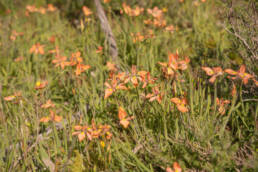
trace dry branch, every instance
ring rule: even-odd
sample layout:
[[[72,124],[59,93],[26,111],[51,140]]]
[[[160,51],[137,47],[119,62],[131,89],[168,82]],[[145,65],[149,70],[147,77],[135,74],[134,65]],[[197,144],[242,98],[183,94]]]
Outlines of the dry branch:
[[[96,6],[97,12],[98,17],[100,21],[102,30],[104,31],[106,38],[109,44],[110,55],[112,56],[113,61],[115,61],[117,60],[118,52],[117,45],[114,37],[110,26],[104,11],[102,6],[99,0],[94,0]]]

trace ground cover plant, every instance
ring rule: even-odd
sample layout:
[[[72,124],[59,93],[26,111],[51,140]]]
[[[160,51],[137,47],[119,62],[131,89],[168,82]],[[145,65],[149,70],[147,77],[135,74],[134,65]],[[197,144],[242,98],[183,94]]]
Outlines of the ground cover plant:
[[[229,2],[213,0],[164,0],[136,1],[105,0],[101,1],[116,40],[118,55],[116,59],[111,57],[108,42],[101,28],[93,1],[30,0],[20,1],[1,0],[0,5],[0,162],[0,171],[164,171],[168,172],[193,171],[254,171],[258,169],[257,144],[258,115],[257,72],[257,39],[250,38],[257,33],[257,29],[235,30],[244,26],[235,26],[237,20],[247,20],[250,11],[238,11],[240,6],[246,7],[251,6],[258,7],[255,1],[241,1],[231,6]],[[236,18],[232,15],[228,21],[226,17],[229,13],[241,16]]]

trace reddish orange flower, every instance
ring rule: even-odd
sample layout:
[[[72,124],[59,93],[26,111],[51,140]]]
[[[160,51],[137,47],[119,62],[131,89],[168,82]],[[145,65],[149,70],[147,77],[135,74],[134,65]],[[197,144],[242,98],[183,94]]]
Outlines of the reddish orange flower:
[[[47,10],[51,12],[53,12],[57,10],[57,8],[52,4],[48,4],[48,6]]]
[[[13,42],[14,41],[16,40],[16,37],[24,35],[24,33],[22,32],[17,32],[14,30],[13,30],[11,35],[10,38]]]
[[[48,100],[47,101],[45,104],[41,105],[41,108],[45,109],[50,108],[51,108],[55,107],[55,103],[54,105],[50,99]]]
[[[79,63],[79,64],[76,65],[76,71],[75,72],[77,76],[81,74],[83,72],[89,69],[90,69],[91,66],[89,65],[84,65]]]
[[[242,80],[245,85],[247,84],[249,79],[253,78],[253,76],[245,72],[246,70],[246,69],[245,65],[241,65],[239,70],[237,71],[235,71],[231,69],[225,69],[225,72],[231,75],[236,76],[234,77],[229,77],[234,80],[238,78],[242,79]]]
[[[161,93],[157,85],[156,87],[152,88],[152,93],[150,94],[148,94],[144,97],[148,99],[149,99],[150,103],[151,102],[155,100],[157,100],[161,105],[163,95]]]
[[[104,3],[108,3],[112,0],[103,0]]]
[[[27,11],[31,13],[36,12],[39,10],[33,5],[27,5],[26,8]]]
[[[223,71],[221,67],[215,67],[211,68],[207,67],[202,67],[202,68],[206,73],[208,76],[212,76],[209,80],[210,83],[214,83],[215,81],[218,76],[223,75]]]
[[[50,111],[50,115],[46,117],[42,117],[40,120],[40,122],[46,123],[50,121],[55,122],[60,122],[62,119],[62,117],[55,114],[56,113],[51,110]]]
[[[97,48],[96,53],[101,54],[103,53],[103,47],[102,46],[98,46],[98,50]]]
[[[137,8],[133,9],[125,3],[122,4],[124,12],[129,16],[139,16],[142,12],[143,14],[144,9],[139,7],[140,6],[136,6],[136,7]],[[120,12],[123,13],[122,9]]]
[[[173,164],[173,170],[169,167],[166,168],[166,172],[182,172],[182,168],[180,167],[179,163],[175,162]]]
[[[176,104],[177,108],[180,112],[184,113],[189,111],[187,107],[185,106],[187,106],[187,102],[186,98],[178,99],[180,98],[172,98],[171,101],[172,102]]]
[[[83,5],[82,9],[85,16],[87,17],[93,14],[92,13],[92,12],[88,7],[84,6]]]
[[[65,66],[70,66],[70,62],[67,61],[67,57],[65,56],[56,56],[56,58],[52,60],[52,63],[55,64],[55,67],[61,66],[61,67],[63,70]]]
[[[108,98],[110,96],[117,90],[127,90],[127,87],[123,84],[125,83],[119,83],[118,85],[118,82],[114,77],[112,81],[111,80],[111,85],[107,82],[105,82],[105,86],[107,87],[105,90],[105,94],[104,99]]]
[[[32,53],[36,54],[40,54],[43,55],[44,53],[44,46],[39,43],[37,43],[31,47],[30,50],[31,55]]]
[[[170,25],[166,27],[165,30],[172,33],[176,30],[175,29],[173,25]]]
[[[72,53],[71,57],[72,56],[70,59],[70,65],[73,66],[74,66],[83,62],[83,60],[81,56],[81,53],[79,51],[75,53]]]
[[[150,72],[144,71],[139,71],[138,74],[140,77],[140,79],[139,79],[143,84],[142,88],[144,88],[149,84],[154,84],[156,79],[158,78],[152,78],[150,74]]]
[[[108,70],[111,71],[116,72],[117,70],[116,65],[110,62],[107,62],[106,67],[107,65]]]
[[[118,117],[120,121],[120,124],[125,128],[127,128],[130,123],[130,119],[131,121],[134,117],[133,116],[129,117],[126,118],[127,114],[125,110],[121,107],[119,107]]]
[[[12,95],[5,97],[4,98],[5,101],[11,101],[15,99],[16,99],[16,98],[21,96],[21,92],[19,91],[17,92],[16,92]]]
[[[216,98],[216,102],[219,108],[218,109],[219,113],[222,115],[224,115],[226,110],[225,107],[225,105],[229,104],[231,102],[228,100],[223,100],[223,98],[219,99],[220,98]]]
[[[14,59],[15,62],[19,62],[23,60],[24,58],[25,57],[21,56]]]
[[[46,9],[43,7],[39,7],[41,8],[38,8],[37,12],[42,13],[40,14],[45,14],[46,13]]]
[[[163,16],[163,11],[158,8],[159,7],[155,7],[152,9],[147,9],[147,12],[153,16],[155,18],[162,18]]]
[[[163,68],[162,67],[163,72],[167,78],[170,77],[174,77],[176,76],[176,72],[178,69],[182,70],[186,70],[188,67],[188,63],[189,65],[190,60],[187,56],[185,59],[186,60],[183,60],[179,61],[178,51],[177,53],[176,51],[176,54],[169,53],[168,59],[168,63],[164,63],[160,62],[159,63]]]
[[[35,89],[41,89],[45,88],[48,84],[48,81],[44,81],[40,82],[42,81],[37,81],[35,87]]]
[[[74,126],[74,128],[76,131],[71,134],[73,135],[77,135],[79,141],[81,142],[87,135],[88,140],[96,139],[102,136],[106,137],[107,140],[111,139],[112,135],[109,131],[111,127],[108,125],[98,125],[97,127],[94,120],[92,120],[92,125],[90,126],[82,126],[78,125]]]
[[[55,43],[55,36],[53,35],[48,39],[50,43]]]

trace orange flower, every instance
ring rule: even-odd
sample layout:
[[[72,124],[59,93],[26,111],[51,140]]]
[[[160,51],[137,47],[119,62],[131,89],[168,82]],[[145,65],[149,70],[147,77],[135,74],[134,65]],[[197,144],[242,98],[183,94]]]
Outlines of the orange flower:
[[[50,99],[48,100],[47,101],[45,104],[41,105],[41,108],[45,109],[50,108],[51,108],[55,107],[55,103],[54,105]]]
[[[139,79],[143,84],[142,88],[144,88],[149,84],[154,84],[154,83],[157,78],[152,78],[150,74],[150,72],[144,71],[139,71],[138,74],[140,77],[140,79]]]
[[[88,7],[84,6],[82,8],[83,12],[86,17],[92,15],[92,12]]]
[[[13,42],[14,41],[16,40],[16,37],[24,35],[24,33],[22,32],[17,32],[14,30],[13,30],[11,35],[10,38]]]
[[[103,0],[104,3],[108,3],[112,0]]]
[[[179,61],[179,59],[178,52],[175,53],[177,54],[173,54],[169,52],[168,61],[168,63],[164,63],[160,62],[158,63],[164,68],[162,68],[164,75],[165,73],[166,78],[170,77],[174,77],[176,76],[176,72],[178,69],[182,70],[186,70],[188,68],[188,64],[190,61],[191,60],[187,57],[183,60]]]
[[[98,50],[97,48],[96,53],[101,54],[103,53],[103,47],[102,46],[98,46]]]
[[[110,62],[107,62],[106,67],[107,65],[108,70],[111,71],[116,72],[117,70],[116,65]]]
[[[61,66],[61,67],[63,70],[65,66],[69,66],[70,64],[71,63],[67,61],[66,62],[67,58],[66,56],[56,56],[56,58],[52,60],[52,63],[55,64],[55,67]]]
[[[51,110],[50,111],[50,115],[46,117],[42,117],[40,120],[40,122],[46,123],[50,121],[55,122],[60,122],[62,119],[62,117],[57,115]]]
[[[11,101],[15,99],[16,98],[21,96],[21,92],[19,91],[17,92],[16,92],[12,95],[5,97],[4,98],[5,101]]]
[[[27,5],[26,8],[27,11],[31,13],[36,12],[39,10],[34,6],[36,5]]]
[[[73,66],[74,66],[82,62],[83,62],[83,60],[81,56],[81,54],[79,51],[75,53],[72,53],[71,57],[72,56],[70,59],[70,65]]]
[[[119,107],[118,117],[120,121],[120,124],[125,128],[127,128],[130,122],[128,122],[134,118],[133,116],[126,118],[127,114],[125,110],[121,107]]]
[[[221,115],[224,115],[226,110],[225,107],[225,105],[229,104],[231,102],[228,100],[223,100],[223,98],[219,99],[220,98],[216,98],[216,102],[219,108],[218,110]]]
[[[253,76],[247,73],[245,73],[246,68],[245,65],[241,65],[239,70],[237,71],[235,71],[231,69],[225,69],[225,72],[231,75],[233,75],[236,77],[229,77],[234,80],[238,78],[242,79],[242,80],[245,85],[247,84],[249,79],[253,78]]]
[[[111,82],[112,85],[111,85],[107,82],[105,82],[105,86],[107,87],[105,90],[105,94],[104,99],[108,98],[110,96],[117,90],[127,90],[127,87],[123,85],[125,84],[123,83],[118,84],[118,82],[114,77],[113,80]]]
[[[151,102],[155,100],[157,100],[161,105],[163,95],[161,94],[158,87],[157,86],[153,88],[152,89],[152,93],[150,94],[148,94],[144,97],[148,99],[149,99],[150,103]]]
[[[78,139],[80,142],[87,136],[88,139],[91,140],[97,138],[99,138],[101,136],[105,136],[107,140],[111,139],[112,135],[109,131],[111,127],[108,125],[98,125],[97,127],[94,120],[92,120],[92,125],[90,126],[82,126],[78,125],[74,126],[74,128],[76,131],[71,134],[73,135],[77,135]]]
[[[58,9],[54,6],[52,5],[54,4],[48,4],[48,8],[47,9],[48,11],[53,12],[57,10]]]
[[[92,66],[88,65],[85,65],[78,63],[80,64],[77,64],[75,73],[76,73],[77,76],[81,74],[83,72],[87,70]]]
[[[40,82],[42,81],[37,81],[35,87],[35,89],[41,89],[45,88],[48,84],[48,81],[44,81]]]
[[[212,69],[208,67],[202,67],[202,68],[206,73],[208,76],[212,76],[209,80],[210,83],[214,83],[217,77],[221,75],[223,75],[223,71],[221,67],[213,67]]]
[[[173,33],[175,29],[173,25],[170,25],[166,27],[165,30],[169,32]]]
[[[163,11],[158,8],[159,7],[155,7],[152,9],[147,9],[147,12],[153,16],[155,18],[162,18],[163,16]]]
[[[55,36],[53,35],[48,39],[50,43],[55,43]]]
[[[15,62],[19,62],[23,60],[24,58],[25,57],[21,56],[14,59]]]
[[[188,108],[186,107],[187,103],[187,102],[186,98],[178,99],[180,98],[172,98],[171,101],[172,102],[176,104],[178,110],[183,113],[188,112]]]
[[[125,13],[129,16],[139,16],[142,12],[143,14],[144,9],[137,6],[135,7],[137,8],[133,9],[125,3],[122,4],[122,5]],[[121,12],[122,14],[122,11]]]
[[[43,47],[45,46],[41,45],[39,44],[41,43],[37,43],[30,48],[30,53],[39,54],[43,55],[44,53],[44,48]]]
[[[166,172],[182,172],[182,167],[181,169],[180,165],[176,162],[173,163],[173,169],[175,170],[173,170],[169,167],[166,168]]]

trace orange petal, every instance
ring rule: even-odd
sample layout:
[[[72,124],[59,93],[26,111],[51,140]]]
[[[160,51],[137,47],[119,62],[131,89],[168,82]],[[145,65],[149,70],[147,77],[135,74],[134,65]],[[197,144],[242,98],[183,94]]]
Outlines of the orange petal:
[[[183,105],[177,105],[177,109],[181,112],[183,113],[188,112],[188,108]]]
[[[109,88],[108,88],[106,89],[105,90],[105,94],[104,99],[105,99],[112,95],[113,93],[113,89]]]
[[[77,130],[81,130],[82,128],[82,126],[78,125],[74,126],[74,129]]]
[[[172,102],[176,104],[180,104],[181,102],[182,101],[178,98],[171,98],[171,102]]]
[[[209,77],[210,76],[214,75],[214,72],[211,68],[207,67],[202,67],[202,71],[203,69]]]
[[[126,111],[121,107],[119,107],[118,117],[120,120],[124,119],[127,115]]]
[[[237,75],[237,72],[231,69],[225,69],[224,71],[229,74],[232,75]]]
[[[82,133],[78,134],[78,138],[80,142],[85,138],[85,133],[84,132],[80,132]]]
[[[176,172],[181,172],[182,170],[179,164],[180,163],[175,162],[173,163],[173,167],[175,171]]]
[[[216,79],[217,75],[213,75],[209,80],[210,83],[214,83]]]
[[[122,119],[121,121],[120,119],[120,124],[125,128],[127,128],[130,122],[128,120],[124,119]]]
[[[10,96],[4,97],[5,102],[6,101],[10,101],[14,100],[16,96],[12,95]]]
[[[50,117],[42,117],[40,120],[40,122],[46,123],[47,122],[50,120]]]

